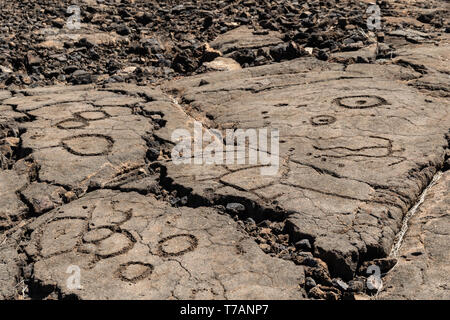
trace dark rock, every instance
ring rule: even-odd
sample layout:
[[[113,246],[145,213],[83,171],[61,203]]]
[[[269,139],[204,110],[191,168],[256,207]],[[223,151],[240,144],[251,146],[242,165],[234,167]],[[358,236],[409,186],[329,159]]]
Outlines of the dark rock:
[[[66,22],[62,19],[61,18],[57,18],[57,19],[52,20],[52,25],[57,28],[63,28]]]
[[[116,28],[116,33],[123,36],[129,35],[131,32],[130,28],[125,25],[121,25]]]
[[[363,280],[359,279],[355,279],[348,282],[348,291],[359,293],[364,291],[365,283]]]
[[[88,84],[93,82],[94,80],[94,78],[92,74],[86,71],[82,70],[75,70],[77,71],[73,72],[70,78],[71,78],[71,82],[74,84]]]
[[[78,67],[74,65],[70,65],[65,67],[64,68],[63,70],[65,74],[71,74],[77,70],[78,70]]]
[[[295,243],[296,248],[305,251],[310,251],[312,247],[309,240],[307,239],[303,239]]]
[[[320,61],[321,60],[325,61],[329,59],[329,54],[324,50],[319,50],[317,57]]]
[[[378,259],[375,259],[371,261],[367,261],[363,263],[359,270],[359,273],[363,275],[367,273],[367,270],[369,266],[374,265],[379,267],[381,273],[385,273],[392,269],[395,265],[397,263],[397,259],[393,258],[382,258]]]
[[[245,210],[245,206],[239,203],[229,203],[226,205],[226,209],[231,212],[237,213],[244,212]]]
[[[26,56],[26,62],[28,66],[36,66],[41,64],[42,60],[41,58],[31,52],[28,52]]]
[[[429,24],[433,19],[434,18],[434,14],[432,13],[426,13],[428,14],[423,14],[419,15],[419,17],[417,19],[418,21]]]
[[[308,292],[308,296],[315,299],[330,300],[331,300],[335,301],[340,299],[341,295],[338,289],[331,287],[321,285],[317,285]]]

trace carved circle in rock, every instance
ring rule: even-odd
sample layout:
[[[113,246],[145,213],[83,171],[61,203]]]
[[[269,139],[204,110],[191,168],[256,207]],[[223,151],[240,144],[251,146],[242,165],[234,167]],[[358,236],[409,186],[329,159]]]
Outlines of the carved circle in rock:
[[[179,256],[191,251],[192,251],[197,247],[198,243],[198,239],[194,235],[188,234],[180,234],[176,235],[169,236],[159,241],[158,246],[158,251],[161,256]]]
[[[62,145],[68,152],[78,156],[93,156],[106,155],[110,153],[114,144],[114,140],[110,137],[105,135],[99,134],[83,134],[74,136],[66,138],[61,141]]]
[[[121,264],[116,272],[121,280],[133,283],[135,283],[148,277],[153,273],[154,267],[152,264],[140,262],[126,262],[128,263]]]
[[[70,118],[65,120],[64,120],[57,123],[56,126],[57,128],[65,130],[78,129],[84,128],[84,127],[88,126],[88,122],[83,119],[77,118]]]
[[[110,117],[110,115],[104,111],[102,110],[92,110],[90,111],[84,111],[76,112],[74,115],[86,121],[93,121],[102,120]]]
[[[345,108],[354,109],[364,109],[376,107],[388,104],[386,100],[380,97],[373,95],[358,95],[356,96],[351,96],[341,97],[334,100],[336,104]]]
[[[332,123],[336,122],[336,118],[334,116],[328,115],[317,115],[319,116],[315,116],[310,119],[311,124],[315,126],[328,125],[332,124]]]

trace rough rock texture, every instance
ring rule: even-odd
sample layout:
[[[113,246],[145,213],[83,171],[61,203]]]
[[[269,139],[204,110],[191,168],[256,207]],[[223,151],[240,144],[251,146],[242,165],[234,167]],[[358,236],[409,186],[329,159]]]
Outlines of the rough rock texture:
[[[261,299],[365,299],[374,294],[375,277],[367,277],[370,265],[378,265],[385,276],[382,298],[446,298],[448,266],[446,230],[450,133],[449,98],[449,5],[443,0],[419,0],[379,1],[382,24],[378,30],[367,30],[369,0],[286,1],[282,0],[178,1],[108,0],[79,2],[80,29],[69,29],[74,12],[67,12],[69,2],[57,0],[0,1],[0,225],[0,299],[124,298]],[[229,129],[277,129],[281,149],[260,145],[249,150],[280,161],[273,168],[260,164],[176,164],[173,158],[175,129],[191,131],[200,121],[207,146],[209,135]],[[440,170],[447,171],[439,184],[433,187],[411,224],[395,268],[389,272],[397,260],[389,255],[412,209],[421,203],[421,195]],[[80,270],[80,289],[71,288],[75,274]],[[208,150],[199,148],[191,156]],[[250,160],[246,152],[240,160]]]
[[[11,170],[0,171],[0,230],[6,229],[12,226],[19,220],[23,218],[28,211],[28,207],[22,202],[17,192],[27,184],[27,177],[22,175],[18,175],[15,171]]]
[[[5,245],[3,244],[0,248],[0,300],[17,298],[20,288],[17,286],[20,275],[19,256],[16,249],[13,245]]]
[[[387,254],[402,220],[403,215],[416,199],[438,169],[443,166],[450,118],[448,100],[436,98],[430,103],[427,97],[397,81],[378,76],[364,70],[345,71],[337,64],[321,64],[309,58],[274,65],[252,68],[247,70],[198,76],[170,83],[164,89],[177,95],[182,107],[195,118],[205,120],[207,127],[220,129],[239,128],[279,128],[280,142],[280,168],[275,176],[261,176],[259,167],[233,165],[229,166],[167,165],[167,176],[175,183],[191,189],[194,194],[205,198],[242,197],[252,200],[261,206],[287,212],[292,234],[299,239],[312,239],[315,253],[329,264],[332,275],[351,280],[359,262],[367,258]]]
[[[300,286],[304,281],[304,272],[301,266],[265,255],[251,238],[239,229],[236,223],[226,215],[220,215],[211,208],[173,208],[167,203],[131,192],[96,191],[80,199],[42,216],[29,226],[32,231],[30,243],[25,250],[34,261],[34,279],[43,287],[58,287],[63,297],[73,294],[82,299],[290,299],[302,299]],[[79,265],[82,289],[68,289],[66,269],[72,265]]]
[[[19,242],[24,236],[22,231],[18,227],[17,230],[12,229],[0,234],[0,300],[11,299],[22,299],[26,298],[26,293],[27,286],[23,277],[24,270],[28,269],[27,268],[24,254],[19,254],[20,248]],[[24,225],[23,223],[18,225],[20,227]]]
[[[283,42],[281,38],[283,37],[280,33],[271,31],[267,31],[261,34],[261,33],[256,32],[250,28],[244,26],[235,29],[217,37],[214,41],[211,42],[211,46],[226,55],[232,52],[244,49],[255,49],[275,46]]]
[[[409,227],[398,254],[398,263],[387,275],[384,279],[384,290],[379,294],[379,298],[386,299],[441,299],[446,300],[450,299],[450,269],[449,265],[450,255],[450,201],[449,197],[450,191],[450,172],[446,171],[434,187],[430,188],[424,202],[415,214],[409,221]]]
[[[244,228],[221,209],[176,207],[163,200],[177,200],[160,187],[158,173],[152,166],[157,159],[163,159],[159,144],[153,136],[154,131],[166,132],[169,137],[177,122],[168,123],[163,118],[173,112],[186,116],[161,90],[123,85],[102,88],[86,86],[25,89],[4,100],[2,106],[9,106],[29,119],[20,124],[20,151],[27,150],[23,158],[16,159],[11,169],[0,171],[1,211],[2,228],[11,230],[3,234],[1,250],[2,266],[0,279],[3,285],[2,298],[10,298],[23,294],[17,290],[22,273],[22,261],[18,257],[25,251],[29,270],[26,274],[30,297],[36,298],[131,299],[205,298],[224,299],[300,299],[306,296],[304,289],[304,268],[291,261],[287,261],[265,254]],[[83,290],[74,291],[67,287],[67,269],[72,264],[81,268]],[[26,229],[31,238],[24,237],[20,247],[16,242],[10,244],[10,233]]]
[[[202,66],[207,55],[203,49],[206,42],[211,42],[238,59],[242,66],[256,66],[303,56],[306,52],[323,60],[338,58],[349,63],[374,61],[373,45],[380,44],[388,47],[392,44],[432,42],[439,38],[439,34],[448,33],[449,7],[445,0],[392,0],[378,1],[382,18],[380,30],[368,30],[367,23],[372,13],[367,11],[374,1],[336,0],[319,1],[249,0],[168,1],[124,0],[80,1],[76,2],[56,0],[28,0],[16,1],[0,0],[0,86],[21,86],[66,83],[79,84],[83,83],[128,82],[148,84],[159,80],[206,71]],[[395,56],[395,48],[388,48],[389,57]],[[370,47],[369,54],[362,52],[365,48]]]

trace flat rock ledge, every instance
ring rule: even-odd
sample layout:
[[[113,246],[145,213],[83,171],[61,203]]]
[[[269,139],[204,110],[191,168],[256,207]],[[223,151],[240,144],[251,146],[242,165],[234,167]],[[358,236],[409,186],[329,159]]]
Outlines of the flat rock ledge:
[[[358,283],[365,280],[360,267],[375,259],[387,258],[407,214],[438,171],[448,169],[450,110],[445,88],[449,76],[436,67],[443,52],[437,47],[425,56],[416,55],[442,91],[416,82],[422,76],[406,62],[379,65],[326,63],[310,57],[275,64],[225,72],[215,72],[164,83],[158,87],[143,87],[126,84],[60,86],[0,92],[0,298],[67,298],[90,299],[291,299],[314,298],[329,299],[356,298],[356,293],[364,291]],[[445,245],[448,177],[446,172],[411,222],[397,267],[384,279],[385,290],[380,297],[413,297],[403,280],[411,272],[424,282],[414,280],[411,288],[428,287],[420,297],[444,296],[448,291],[442,273],[448,260]],[[214,130],[265,128],[279,130],[279,166],[275,175],[261,175],[261,165],[242,164],[176,165],[171,158],[174,129],[192,130],[195,122],[201,122],[205,133]],[[269,147],[261,151],[271,154]]]

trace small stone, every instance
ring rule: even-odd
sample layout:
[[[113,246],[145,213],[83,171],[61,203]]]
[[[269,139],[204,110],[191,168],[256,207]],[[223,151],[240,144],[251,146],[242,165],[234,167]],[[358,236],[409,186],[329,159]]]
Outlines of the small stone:
[[[207,62],[212,61],[218,57],[222,56],[222,53],[218,50],[211,48],[208,43],[206,43],[202,46],[203,56],[203,61]]]
[[[234,60],[230,58],[217,57],[217,58],[210,62],[207,62],[203,63],[203,67],[204,65],[208,71],[229,71],[238,70],[242,69],[242,68],[239,63],[238,63]]]
[[[245,211],[245,206],[239,203],[229,203],[226,205],[226,209],[229,211],[234,212],[236,213]]]
[[[73,191],[69,191],[65,193],[63,197],[64,202],[68,203],[69,202],[75,200],[77,198],[75,193]]]
[[[128,35],[132,32],[131,31],[126,25],[121,25],[117,27],[116,32],[118,34],[123,36]]]
[[[64,27],[65,23],[65,21],[61,18],[57,18],[53,20],[52,21],[52,25],[55,27],[60,29]]]
[[[41,64],[42,60],[37,56],[31,52],[28,52],[26,56],[28,66],[36,66],[40,64]]]
[[[307,239],[303,239],[295,243],[295,247],[303,251],[310,251],[312,247],[309,240]]]
[[[317,57],[319,60],[323,60],[324,61],[328,60],[329,56],[329,55],[326,51],[322,50],[320,50]]]
[[[306,277],[305,281],[305,285],[308,290],[316,286],[317,285],[314,279],[310,277]]]
[[[70,65],[65,67],[64,68],[63,70],[65,74],[71,74],[77,70],[79,69],[74,65]]]
[[[20,141],[20,139],[15,137],[6,137],[8,138],[4,138],[3,141],[6,144],[10,145],[12,147],[17,147],[19,145]],[[1,140],[0,143],[2,142]]]
[[[253,219],[249,217],[249,218],[246,219],[245,222],[252,225],[254,225],[257,223],[253,220],[255,219]]]
[[[89,72],[82,70],[75,70],[77,71],[73,72],[71,78],[73,83],[76,84],[88,84],[93,82],[93,76]]]
[[[361,280],[352,280],[348,282],[348,286],[349,286],[348,290],[352,292],[358,293],[363,291],[364,289],[364,282]]]

